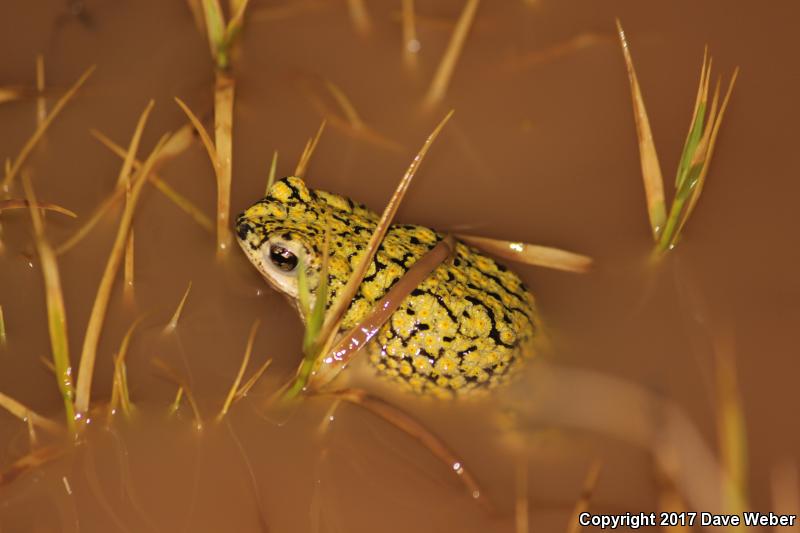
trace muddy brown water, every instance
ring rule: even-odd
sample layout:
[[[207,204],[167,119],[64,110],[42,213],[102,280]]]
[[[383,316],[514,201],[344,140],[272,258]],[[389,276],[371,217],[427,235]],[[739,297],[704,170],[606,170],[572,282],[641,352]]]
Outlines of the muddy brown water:
[[[516,267],[534,292],[550,333],[549,363],[562,370],[594,372],[636,384],[676,405],[716,455],[715,347],[734,354],[746,421],[748,496],[753,510],[774,510],[771,475],[792,468],[800,449],[797,340],[800,253],[795,238],[798,160],[794,155],[800,81],[795,65],[797,6],[784,2],[483,2],[443,104],[427,113],[419,107],[447,39],[462,2],[417,2],[420,49],[416,71],[403,65],[397,2],[366,2],[373,29],[364,36],[355,31],[344,2],[299,2],[298,14],[271,17],[277,3],[254,0],[234,71],[237,78],[232,209],[236,214],[261,195],[273,149],[280,151],[279,174],[290,174],[304,144],[322,119],[307,94],[324,95],[323,78],[335,82],[351,99],[365,122],[400,148],[376,145],[329,124],[310,164],[308,183],[382,208],[420,143],[448,108],[457,110],[416,178],[398,217],[401,221],[567,248],[594,256],[597,268],[583,277],[524,266]],[[358,406],[341,405],[323,436],[317,431],[331,401],[312,398],[285,419],[263,411],[264,396],[296,367],[303,327],[286,302],[266,286],[237,249],[220,265],[214,258],[214,239],[156,191],[147,187],[136,214],[135,299],[126,301],[117,282],[100,343],[92,399],[101,404],[110,396],[112,357],[132,320],[148,313],[128,352],[131,393],[138,410],[135,420],[95,429],[70,455],[0,487],[0,531],[516,531],[515,500],[526,499],[531,531],[565,531],[589,465],[598,458],[604,464],[589,508],[594,512],[660,511],[662,489],[649,452],[618,433],[603,430],[603,408],[585,428],[537,413],[541,366],[533,364],[511,392],[476,404],[434,403],[392,393],[366,379],[359,383],[408,410],[447,442],[479,481],[493,514],[473,500],[450,470],[416,442]],[[98,70],[54,124],[27,164],[39,197],[86,215],[111,191],[121,162],[88,134],[94,127],[124,145],[149,98],[157,103],[142,143],[147,151],[161,134],[184,123],[174,95],[205,114],[211,110],[212,67],[204,37],[198,32],[184,2],[84,2],[81,16],[68,14],[69,2],[4,3],[0,8],[0,85],[34,84],[34,55],[44,54],[48,85],[60,93],[90,64]],[[656,268],[646,266],[650,245],[626,75],[612,27],[618,15],[627,30],[668,184],[687,128],[704,44],[710,45],[716,73],[742,68],[702,200],[676,252]],[[1,299],[9,342],[0,352],[0,391],[55,419],[63,416],[54,379],[39,360],[49,352],[41,272],[33,251],[29,215],[19,210],[2,214]],[[60,258],[73,366],[118,219],[116,209],[75,249]],[[198,143],[163,168],[160,175],[211,215],[216,204],[212,170]],[[266,380],[219,425],[211,423],[239,366],[248,330],[255,319],[262,319],[251,365],[273,358]],[[35,126],[35,102],[29,99],[0,105],[0,155],[14,157]],[[176,386],[158,377],[149,361],[158,356],[189,378],[208,426],[198,434],[186,403],[175,418],[166,417]],[[635,418],[637,408],[563,386],[549,397],[551,404],[581,411],[594,402],[621,419]],[[3,412],[0,416],[0,463],[4,468],[29,451],[26,426]],[[159,333],[190,281],[193,286],[177,334],[164,338]],[[523,59],[587,35],[590,45],[530,64]],[[49,214],[47,236],[61,243],[79,223]],[[514,430],[497,421],[514,412]]]

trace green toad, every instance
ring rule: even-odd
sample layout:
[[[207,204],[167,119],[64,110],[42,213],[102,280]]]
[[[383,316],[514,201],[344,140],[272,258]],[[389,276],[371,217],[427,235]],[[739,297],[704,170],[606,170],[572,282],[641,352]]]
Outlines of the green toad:
[[[475,249],[457,241],[453,259],[443,263],[409,295],[381,328],[368,347],[369,361],[378,373],[415,392],[447,397],[485,389],[503,382],[522,360],[537,330],[537,315],[532,297],[517,275]],[[329,265],[330,306],[347,281],[376,226],[379,216],[364,206],[344,197],[318,190],[309,189],[300,178],[288,177],[275,183],[266,197],[257,202],[238,217],[236,227],[239,242],[250,260],[273,287],[287,296],[299,310],[297,275],[298,256],[303,254],[312,293],[318,283],[326,225],[330,226]],[[422,226],[398,224],[391,226],[343,320],[342,331],[348,330],[359,323],[409,267],[442,239],[442,235]]]

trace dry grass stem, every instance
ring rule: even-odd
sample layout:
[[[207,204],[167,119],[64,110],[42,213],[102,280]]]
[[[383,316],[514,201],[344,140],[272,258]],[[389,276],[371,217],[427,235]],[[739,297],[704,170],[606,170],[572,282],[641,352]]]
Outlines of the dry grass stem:
[[[217,251],[218,258],[228,250],[231,239],[229,224],[232,153],[232,120],[234,89],[234,81],[218,71],[215,88],[215,133],[216,143],[212,141],[207,131],[199,119],[183,101],[176,96],[175,100],[185,113],[199,135],[214,169],[217,187],[217,213],[216,217]]]
[[[647,202],[648,214],[654,240],[658,240],[666,221],[666,208],[661,167],[659,163],[647,113],[632,60],[628,43],[620,22],[618,19],[616,23],[626,65],[632,96],[633,109],[637,133],[642,174]]]
[[[214,169],[216,175],[220,164],[217,157],[217,152],[214,143],[200,120],[180,98],[176,97],[174,99],[187,116],[200,138]]]
[[[232,173],[232,140],[233,112],[235,83],[233,78],[217,70],[215,86],[215,143],[219,168],[217,176],[217,253],[219,257],[229,250],[232,237],[229,220],[230,216],[230,197]]]
[[[64,432],[64,427],[52,420],[48,418],[38,414],[16,400],[0,392],[0,406],[16,417],[23,421],[27,421],[47,432],[54,435],[62,435]]]
[[[363,35],[368,34],[371,30],[372,25],[366,7],[364,0],[347,0],[348,10],[352,22],[358,32]]]
[[[586,32],[578,35],[567,40],[542,49],[531,51],[514,57],[503,64],[503,70],[507,72],[517,72],[540,65],[552,62],[563,57],[569,56],[587,48],[603,43],[609,40],[608,35],[591,32]]]
[[[722,467],[727,475],[727,481],[723,487],[727,512],[739,513],[745,510],[741,507],[746,493],[747,481],[747,441],[744,414],[736,375],[733,332],[729,332],[723,337],[717,339],[715,349],[715,365],[717,400],[717,427]]]
[[[274,183],[276,179],[277,169],[278,152],[276,149],[273,153],[265,191],[265,196],[268,194]]]
[[[304,177],[309,163],[318,143],[327,121],[323,120],[313,138],[308,140],[300,157],[297,166],[296,165],[294,176],[300,177]]]
[[[134,281],[134,229],[131,228],[126,242],[125,249],[123,275],[123,289],[127,298],[133,297]]]
[[[129,197],[122,214],[117,234],[106,264],[98,289],[87,326],[83,344],[79,370],[76,394],[76,406],[79,413],[84,414],[88,411],[97,347],[113,285],[124,251],[139,196],[149,174],[159,159],[160,151],[169,136],[164,134],[158,142],[140,169],[133,177]]]
[[[461,459],[449,448],[445,442],[422,424],[403,410],[379,398],[359,389],[342,389],[325,394],[357,405],[375,414],[419,442],[444,464],[447,469],[455,474],[459,480],[466,488],[471,497],[487,507],[491,507],[489,502],[483,494],[477,481],[466,467]]]
[[[69,101],[76,93],[94,71],[94,66],[86,70],[73,85],[56,103],[43,122],[38,126],[33,134],[23,146],[20,152],[6,172],[4,178],[0,187],[0,191],[10,191],[14,178],[21,168],[30,153],[42,137],[50,125]]]
[[[17,209],[27,209],[31,204],[25,199],[8,198],[10,199],[0,200],[0,213],[6,210]],[[55,204],[46,202],[38,202],[34,207],[38,209],[50,211],[64,215],[75,219],[77,216],[73,211]]]
[[[108,416],[108,422],[110,423],[111,417],[116,411],[118,405],[126,417],[130,417],[132,413],[133,407],[130,397],[127,376],[126,358],[131,339],[134,331],[145,317],[141,316],[131,324],[124,336],[114,361],[114,368],[112,388],[112,397],[109,405]]]
[[[67,427],[72,435],[76,434],[77,430],[75,418],[74,395],[67,329],[67,321],[59,270],[55,254],[44,233],[44,223],[40,211],[33,206],[37,205],[34,190],[26,174],[23,172],[23,184],[29,204],[34,230],[35,245],[40,259],[45,289],[48,325],[52,356],[56,372],[56,380],[64,404]]]
[[[585,478],[582,490],[573,510],[567,529],[567,533],[578,533],[582,530],[582,526],[580,525],[579,516],[583,513],[587,511],[590,501],[595,489],[602,465],[601,460],[597,460],[592,463]]]
[[[417,64],[417,54],[419,50],[420,44],[417,37],[414,7],[414,0],[402,0],[402,7],[401,11],[402,21],[402,47],[404,64],[409,68],[416,68]]]
[[[424,101],[424,106],[430,108],[441,102],[445,96],[457,62],[462,51],[479,4],[479,0],[467,0],[451,36],[449,43],[435,74]]]
[[[68,251],[80,242],[102,218],[115,203],[121,198],[123,194],[128,192],[128,186],[123,183],[115,188],[112,192],[96,209],[93,213],[71,237],[56,249],[56,254],[60,255]],[[185,151],[191,144],[192,139],[191,128],[183,127],[168,139],[160,151],[159,161],[170,159]],[[93,135],[102,143],[117,153],[124,159],[127,155],[125,151],[102,134],[95,130],[91,130]],[[134,169],[141,170],[141,164],[134,157]],[[195,208],[197,213],[193,212],[192,216],[200,212]]]
[[[233,382],[223,405],[217,417],[217,422],[221,421],[227,413],[237,394],[242,379],[249,362],[260,321],[257,319],[251,327],[242,361],[238,372]]]
[[[21,99],[27,95],[30,91],[26,88],[15,86],[6,86],[4,87],[0,87],[0,104],[17,100]]]
[[[269,359],[264,362],[244,384],[239,389],[236,393],[234,400],[234,403],[247,395],[269,367],[273,359]]]
[[[178,322],[181,316],[186,302],[189,294],[192,287],[192,282],[190,281],[173,315],[168,323],[164,329],[164,333],[168,333],[173,331],[177,328]]]
[[[36,117],[37,129],[41,127],[47,116],[46,101],[44,97],[45,83],[45,68],[43,56],[41,54],[37,54],[36,61],[36,87],[38,95],[37,94]]]
[[[67,454],[68,449],[63,446],[47,446],[35,450],[11,464],[12,465],[0,474],[0,486],[7,485],[29,471],[37,468],[49,462],[57,459]]]
[[[333,380],[350,361],[354,354],[369,342],[372,338],[397,309],[404,299],[443,262],[451,256],[455,246],[455,240],[449,235],[413,264],[398,282],[394,284],[384,297],[374,305],[371,312],[356,326],[342,336],[328,355],[323,358],[308,384],[309,390],[319,390]]]
[[[140,142],[144,127],[154,106],[154,100],[150,99],[144,111],[139,118],[131,140],[125,156],[123,162],[117,181],[117,185],[126,184],[126,190],[129,190],[130,184],[130,177],[134,161],[138,152]]]
[[[195,23],[196,28],[203,33],[205,30],[205,23],[204,19],[203,8],[201,4],[201,0],[187,0],[187,5],[191,13]]]
[[[3,309],[1,304],[0,307],[0,348],[7,348],[7,336],[4,318]]]
[[[504,259],[524,264],[539,266],[576,273],[586,273],[591,269],[593,261],[590,257],[555,248],[519,242],[515,242],[461,234],[456,234],[458,238],[464,242]]]
[[[176,413],[180,407],[184,392],[183,386],[179,386],[177,390],[175,398],[169,408],[168,413],[170,416]]]
[[[151,173],[149,179],[155,188],[173,202],[176,206],[187,214],[204,229],[212,234],[214,231],[214,224],[209,217],[204,214],[194,203],[174,189],[155,173]],[[102,144],[108,148],[117,155],[123,158],[126,156],[126,151],[102,133],[96,130],[91,130],[91,134]],[[168,150],[168,145],[173,144],[175,139],[181,132],[179,131],[176,135],[170,138],[170,142],[162,150],[162,159]],[[133,163],[133,167],[136,171],[141,167],[141,163],[138,159],[134,159]]]
[[[324,323],[318,337],[323,340],[318,345],[323,348],[320,353],[329,353],[342,319],[358,289],[368,268],[374,257],[414,176],[428,151],[444,126],[452,116],[454,111],[450,111],[429,136],[412,161],[384,210],[366,248],[363,252],[348,281],[326,315]]]
[[[195,428],[200,432],[204,426],[199,409],[188,383],[177,371],[160,358],[155,358],[152,362],[157,369],[162,372],[163,376],[170,381],[179,386],[179,390],[173,403],[172,413],[177,410],[181,401],[181,397],[185,394],[193,412],[195,424]]]
[[[345,116],[351,127],[357,130],[362,130],[365,126],[363,121],[360,117],[351,101],[338,85],[327,79],[324,80],[325,86],[341,109]]]

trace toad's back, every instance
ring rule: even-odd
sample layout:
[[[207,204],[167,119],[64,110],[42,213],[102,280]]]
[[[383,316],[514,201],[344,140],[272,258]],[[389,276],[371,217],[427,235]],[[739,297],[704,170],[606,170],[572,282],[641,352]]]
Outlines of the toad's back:
[[[442,264],[401,302],[399,307],[381,328],[368,349],[370,362],[377,372],[416,392],[447,396],[488,388],[502,382],[521,361],[534,335],[537,318],[532,297],[517,275],[475,249],[458,241],[452,260]],[[343,197],[322,191],[309,190],[299,178],[285,178],[274,185],[269,194],[239,217],[236,229],[243,249],[272,284],[292,296],[264,259],[276,242],[288,248],[300,244],[307,255],[310,278],[318,271],[326,226],[330,232],[329,263],[330,305],[349,277],[377,224],[378,216],[367,208]],[[387,233],[343,321],[342,328],[347,330],[359,323],[411,266],[442,239],[442,235],[422,226],[393,224]]]

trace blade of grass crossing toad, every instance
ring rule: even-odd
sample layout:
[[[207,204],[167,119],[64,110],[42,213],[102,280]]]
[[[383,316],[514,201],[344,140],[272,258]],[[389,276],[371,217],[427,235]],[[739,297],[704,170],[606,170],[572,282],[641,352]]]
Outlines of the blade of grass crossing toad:
[[[59,270],[55,255],[44,233],[44,222],[38,209],[32,206],[37,205],[34,191],[27,174],[23,173],[23,184],[30,208],[30,212],[33,223],[37,251],[40,259],[45,290],[49,334],[52,354],[58,386],[64,404],[67,427],[69,431],[73,436],[77,434],[74,400],[74,390],[72,380],[72,370],[69,353],[69,346],[67,334],[67,321]]]
[[[19,171],[30,153],[53,121],[65,106],[74,96],[80,88],[94,71],[95,67],[93,66],[84,72],[76,82],[57,102],[45,119],[23,146],[11,166],[7,168],[4,179],[0,187],[0,191],[9,191],[15,176]]]
[[[663,185],[663,179],[647,114],[626,38],[620,22],[617,19],[616,23],[627,69],[632,96],[634,115],[637,132],[642,173],[647,203],[648,215],[653,236],[656,241],[664,227],[666,216],[666,210]]]
[[[363,252],[347,283],[340,293],[327,314],[320,335],[322,349],[319,353],[324,353],[330,350],[337,330],[342,319],[358,289],[368,268],[400,205],[410,184],[425,156],[444,126],[452,116],[454,111],[450,111],[436,127],[426,140],[409,166],[386,207],[366,248]]]

